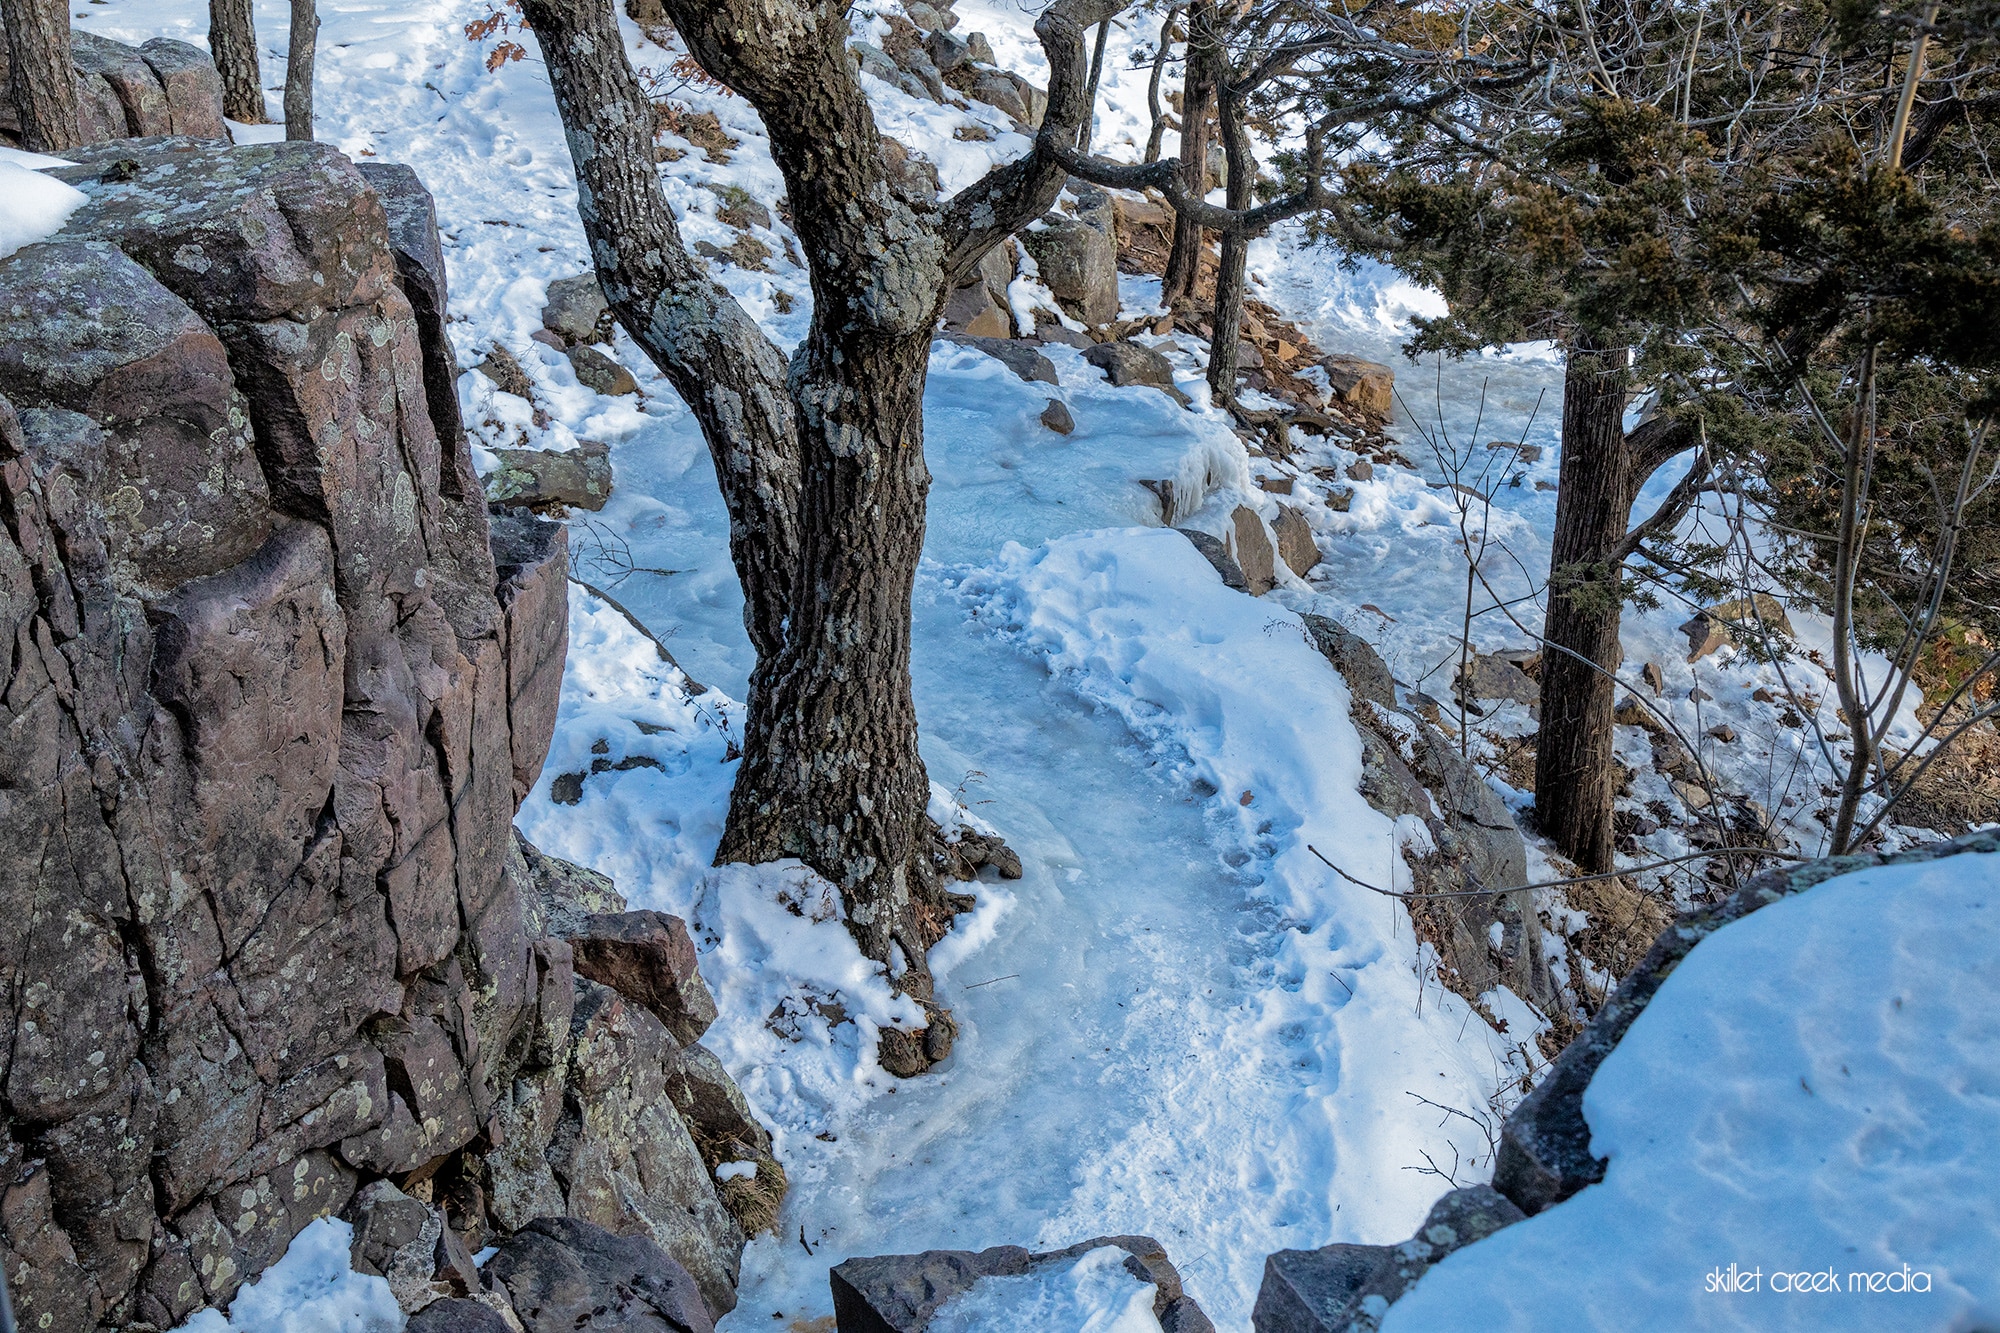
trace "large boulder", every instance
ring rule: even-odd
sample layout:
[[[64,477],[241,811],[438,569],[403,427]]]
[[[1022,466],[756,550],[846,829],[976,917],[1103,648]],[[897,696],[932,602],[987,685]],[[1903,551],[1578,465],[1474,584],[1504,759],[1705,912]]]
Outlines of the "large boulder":
[[[525,1068],[547,1010],[571,999],[527,929],[526,876],[511,855],[514,805],[546,753],[560,672],[536,671],[565,617],[559,535],[510,573],[520,614],[510,618],[467,443],[431,396],[424,342],[443,343],[441,291],[413,298],[435,239],[399,237],[380,191],[333,148],[315,143],[229,147],[183,138],[84,147],[57,173],[91,196],[60,237],[0,262],[0,630],[13,645],[0,695],[1,972],[24,1001],[1,1018],[9,1116],[0,1147],[0,1254],[28,1328],[175,1327],[198,1305],[226,1302],[315,1217],[341,1210],[366,1178],[414,1170],[472,1143]],[[95,67],[137,87],[138,69],[112,51]]]
[[[1107,324],[1118,317],[1119,301],[1116,244],[1104,230],[1082,221],[1052,216],[1039,229],[1023,232],[1018,239],[1035,261],[1041,278],[1065,313],[1089,327]]]
[[[80,29],[71,33],[72,58],[77,77],[80,127],[87,143],[141,136],[179,135],[227,141],[230,136],[223,117],[221,80],[209,54],[200,48],[171,38],[155,38],[136,48]],[[0,98],[0,134],[18,138],[21,127],[11,99]],[[4,28],[0,28],[0,86],[4,86],[11,62]]]
[[[1093,345],[1084,350],[1084,361],[1103,370],[1111,383],[1117,386],[1142,385],[1159,388],[1184,406],[1190,401],[1175,384],[1172,365],[1163,354],[1138,342],[1122,339]]]
[[[1531,1216],[1604,1179],[1606,1161],[1591,1152],[1591,1130],[1584,1116],[1583,1099],[1594,1074],[1688,953],[1713,932],[1758,910],[1834,877],[1876,865],[1919,862],[1970,853],[2000,854],[2000,831],[1989,830],[1891,855],[1863,854],[1829,858],[1771,870],[1759,875],[1720,904],[1695,908],[1664,929],[1642,961],[1625,977],[1582,1034],[1571,1041],[1533,1089],[1507,1117],[1496,1154],[1493,1186]]]
[[[490,516],[453,403],[443,266],[426,193],[407,170],[359,170],[325,144],[217,145],[174,137],[79,148],[57,173],[91,196],[60,237],[0,261],[0,630],[11,643],[0,700],[0,975],[22,1000],[0,1017],[8,1116],[0,1131],[0,1256],[28,1328],[177,1327],[197,1306],[225,1304],[315,1218],[350,1209],[364,1270],[373,1265],[431,1328],[491,1325],[463,1237],[499,1235],[553,1213],[655,1237],[693,1269],[712,1308],[728,1309],[747,1224],[767,1225],[785,1188],[766,1135],[713,1055],[690,1043],[713,1014],[684,937],[659,921],[635,931],[591,921],[621,899],[536,884],[591,882],[517,841],[510,821],[548,754],[568,625],[565,528],[516,510]],[[558,918],[612,951],[588,964],[636,999],[580,978]],[[755,1174],[717,1184],[719,1165],[749,1161]]]
[[[1259,597],[1276,585],[1276,552],[1265,523],[1257,511],[1247,506],[1237,506],[1230,514],[1230,528],[1225,540],[1231,555],[1241,571],[1249,594]]]
[[[1269,1256],[1252,1317],[1254,1333],[1374,1333],[1388,1307],[1435,1265],[1454,1252],[1524,1218],[1521,1210],[1489,1186],[1479,1185],[1453,1190],[1439,1199],[1413,1238],[1396,1246],[1337,1244],[1310,1251],[1287,1250]]]
[[[559,512],[564,509],[602,510],[612,491],[612,471],[609,447],[601,442],[584,440],[574,450],[494,449],[500,465],[484,477],[484,492],[490,503]]]
[[[838,1333],[921,1333],[945,1303],[968,1292],[983,1278],[1024,1276],[1073,1263],[1095,1250],[1108,1247],[1126,1252],[1122,1266],[1136,1282],[1155,1286],[1153,1312],[1164,1333],[1213,1333],[1213,1326],[1193,1298],[1185,1293],[1180,1275],[1159,1243],[1148,1236],[1099,1237],[1057,1251],[1033,1253],[1019,1246],[1001,1246],[978,1252],[937,1250],[913,1254],[850,1259],[831,1269],[829,1276]]]
[[[526,1333],[572,1333],[585,1328],[617,1329],[624,1333],[713,1333],[713,1322],[688,1271],[644,1235],[621,1235],[575,1219],[549,1218],[534,1221],[503,1244],[487,1263],[486,1275],[508,1298]]]
[[[1330,387],[1338,399],[1374,417],[1386,420],[1394,409],[1394,372],[1389,366],[1342,354],[1332,354],[1323,358],[1319,364],[1328,376]]]

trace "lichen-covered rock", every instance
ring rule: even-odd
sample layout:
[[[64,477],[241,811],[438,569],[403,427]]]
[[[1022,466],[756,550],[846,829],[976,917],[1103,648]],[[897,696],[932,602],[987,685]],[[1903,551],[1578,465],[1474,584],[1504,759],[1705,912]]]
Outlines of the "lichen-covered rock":
[[[567,344],[603,342],[609,337],[611,320],[609,307],[594,272],[551,281],[548,285],[542,315],[543,326]]]
[[[484,478],[485,493],[490,503],[553,511],[559,515],[562,509],[577,508],[593,511],[602,510],[612,492],[612,471],[608,445],[586,439],[573,450],[495,449],[500,466]]]
[[[711,1172],[667,1091],[680,1051],[673,1037],[652,1013],[605,987],[579,978],[562,1118],[545,1155],[566,1199],[566,1213],[618,1233],[644,1232],[692,1273],[709,1310],[718,1316],[733,1308],[745,1232],[721,1202],[711,1183]]]
[[[0,1257],[30,1328],[176,1327],[199,1305],[225,1304],[312,1220],[357,1202],[359,1267],[384,1272],[408,1310],[453,1305],[424,1326],[514,1317],[480,1281],[462,1241],[565,1212],[657,1238],[694,1270],[713,1308],[728,1309],[745,1232],[784,1192],[769,1140],[714,1057],[690,1044],[715,1013],[684,934],[649,915],[626,930],[615,890],[518,842],[510,820],[547,756],[568,625],[565,528],[516,510],[490,516],[455,409],[442,267],[427,193],[406,169],[359,170],[319,143],[224,147],[171,138],[84,147],[61,173],[91,196],[61,237],[0,261],[0,625],[10,645],[0,702],[0,978],[20,1003],[0,1015]],[[632,1001],[577,976],[576,951],[551,925],[581,928],[592,968],[635,994]],[[747,1159],[757,1173],[718,1191],[715,1166]]]
[[[511,1089],[553,997],[542,979],[556,960],[531,937],[510,819],[547,746],[560,670],[525,670],[548,653],[525,642],[562,623],[562,579],[539,583],[535,610],[508,617],[464,437],[439,434],[410,287],[424,263],[404,264],[379,192],[334,149],[313,143],[224,148],[184,137],[85,147],[61,173],[92,197],[59,239],[0,262],[0,631],[12,646],[0,695],[0,979],[23,1003],[0,1016],[9,1125],[0,1137],[0,1244],[18,1303],[65,1329],[179,1323],[197,1304],[226,1302],[313,1218],[341,1208],[366,1176],[418,1166],[473,1139]],[[138,80],[138,66],[111,52],[96,77]]]
[[[1100,326],[1117,318],[1119,307],[1116,243],[1102,230],[1080,221],[1052,216],[1042,228],[1020,234],[1021,245],[1034,257],[1042,280],[1068,315],[1087,325]]]
[[[696,1042],[718,1015],[716,1005],[699,971],[694,946],[684,920],[653,910],[587,916],[564,935],[572,950],[575,972],[648,1009],[683,1047]]]

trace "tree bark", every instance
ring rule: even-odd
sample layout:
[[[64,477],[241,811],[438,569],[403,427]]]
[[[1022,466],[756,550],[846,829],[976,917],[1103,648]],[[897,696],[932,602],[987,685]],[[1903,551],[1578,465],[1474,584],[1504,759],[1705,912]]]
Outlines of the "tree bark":
[[[1219,405],[1234,404],[1240,367],[1240,333],[1247,290],[1246,271],[1250,231],[1240,225],[1222,230],[1212,318],[1207,377],[1213,401]],[[1219,129],[1228,164],[1226,207],[1245,212],[1254,204],[1255,163],[1246,127],[1242,124],[1240,103],[1226,87],[1220,89],[1217,101]]]
[[[1160,88],[1165,67],[1171,55],[1175,25],[1182,6],[1175,5],[1170,7],[1161,25],[1158,46],[1151,69],[1148,85],[1148,109],[1150,121],[1150,130],[1142,161],[1149,164],[1159,159],[1166,122],[1166,116],[1160,102]]]
[[[253,0],[210,0],[209,46],[222,82],[224,113],[229,118],[243,124],[261,124],[267,121],[259,55],[254,28]]]
[[[1218,77],[1219,53],[1214,38],[1214,0],[1196,0],[1188,14],[1188,41],[1182,99],[1180,164],[1183,187],[1192,198],[1199,199],[1207,194],[1208,127]],[[1202,226],[1177,210],[1172,245],[1162,279],[1162,303],[1170,308],[1185,302],[1196,294],[1204,236]]]
[[[313,86],[317,36],[319,25],[315,0],[291,0],[290,21],[290,40],[284,96],[286,140],[309,141],[314,138],[314,109]]]
[[[909,671],[911,590],[921,549],[929,475],[923,457],[922,395],[932,331],[946,293],[1011,232],[1049,209],[1067,177],[1053,149],[1073,146],[1086,106],[1084,32],[1122,6],[1118,0],[1062,0],[1036,24],[1051,62],[1049,108],[1033,151],[941,203],[931,169],[879,134],[846,53],[847,27],[841,7],[751,0],[667,0],[666,11],[699,64],[787,131],[772,140],[815,291],[811,328],[790,364],[682,246],[652,161],[652,114],[624,55],[609,0],[526,0],[578,170],[580,213],[607,298],[620,320],[689,402],[708,439],[731,516],[731,549],[745,586],[748,629],[757,651],[744,748],[717,863],[799,857],[841,888],[850,930],[869,958],[902,965],[899,986],[927,1005],[933,998],[926,953],[948,926],[951,910],[930,862],[929,783],[920,757]],[[905,1073],[949,1050],[949,1020],[935,1023]]]
[[[1081,151],[1089,152],[1094,125],[1094,110],[1102,73],[1111,24],[1107,20],[1098,25],[1096,40],[1089,73],[1087,97],[1089,108],[1078,129],[1076,143]]]
[[[1588,874],[1612,869],[1612,804],[1617,784],[1612,756],[1614,675],[1620,660],[1619,633],[1622,602],[1622,549],[1637,488],[1622,426],[1629,385],[1627,348],[1573,347],[1565,372],[1560,474],[1540,682],[1540,718],[1536,758],[1536,812],[1542,831]]]
[[[4,21],[10,49],[9,91],[22,127],[24,147],[30,151],[50,153],[81,146],[78,93],[70,40],[70,16],[65,0],[0,0],[0,21]]]

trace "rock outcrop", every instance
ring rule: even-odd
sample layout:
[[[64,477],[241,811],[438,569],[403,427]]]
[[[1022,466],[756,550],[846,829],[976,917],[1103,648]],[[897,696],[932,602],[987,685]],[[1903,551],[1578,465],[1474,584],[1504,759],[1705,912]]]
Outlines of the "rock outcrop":
[[[850,1259],[833,1268],[829,1273],[838,1333],[921,1333],[946,1302],[969,1291],[982,1278],[1022,1276],[1075,1261],[1099,1248],[1114,1247],[1127,1253],[1122,1265],[1135,1281],[1155,1286],[1153,1312],[1164,1333],[1213,1333],[1213,1324],[1184,1290],[1179,1273],[1157,1241],[1145,1236],[1096,1237],[1061,1250],[1036,1254],[1017,1246],[1001,1246],[978,1252],[937,1250],[914,1254]]]
[[[1511,813],[1477,768],[1441,731],[1397,704],[1394,679],[1374,648],[1333,620],[1308,613],[1303,618],[1308,638],[1348,682],[1355,703],[1351,713],[1363,746],[1361,793],[1374,809],[1394,819],[1408,814],[1425,821],[1436,850],[1429,855],[1410,854],[1415,896],[1406,900],[1419,935],[1438,950],[1444,984],[1473,1003],[1501,984],[1545,1012],[1553,1012],[1560,999],[1542,947],[1540,922],[1528,892],[1475,896],[1444,896],[1482,888],[1503,889],[1527,883],[1526,846]]]
[[[115,140],[131,136],[179,135],[227,141],[229,134],[223,115],[221,79],[207,51],[175,39],[155,38],[136,48],[79,29],[70,38],[78,85],[79,127],[87,141]],[[0,95],[0,142],[18,143],[21,127],[11,99]],[[11,63],[4,26],[0,28],[0,90],[6,87]]]
[[[712,1270],[702,1295],[726,1308],[742,1235],[667,1085],[728,1079],[636,1004],[574,976],[572,948],[546,931],[532,871],[509,826],[546,757],[560,684],[567,614],[563,529],[521,514],[490,519],[453,402],[438,400],[446,286],[427,198],[409,171],[362,173],[331,147],[311,143],[236,147],[174,137],[92,146],[58,174],[91,196],[60,236],[0,261],[0,629],[12,646],[0,695],[0,979],[5,983],[0,1253],[25,1328],[173,1328],[198,1306],[225,1303],[315,1217],[342,1210],[374,1181],[443,1206],[456,1233],[502,1234],[487,1155],[532,1140],[499,1137],[499,1124],[548,1109],[542,1163],[599,1161],[623,1126],[594,1128],[591,1113],[643,1077],[685,1170],[636,1197],[699,1221]],[[537,1212],[581,1212],[582,1174],[536,1199]],[[648,1229],[624,1200],[596,1212],[617,1231]],[[598,1189],[617,1195],[619,1164],[606,1162]]]
[[[1310,1251],[1284,1250],[1268,1257],[1252,1319],[1254,1333],[1373,1333],[1390,1305],[1447,1255],[1524,1218],[1520,1209],[1487,1185],[1457,1189],[1440,1198],[1412,1239],[1396,1246],[1336,1244]]]

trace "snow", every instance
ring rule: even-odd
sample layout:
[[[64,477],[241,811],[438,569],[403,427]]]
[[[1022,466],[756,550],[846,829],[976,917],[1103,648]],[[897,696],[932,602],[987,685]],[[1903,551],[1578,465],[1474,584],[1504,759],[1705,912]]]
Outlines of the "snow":
[[[1023,1276],[983,1278],[970,1290],[942,1304],[925,1327],[928,1333],[1014,1333],[1022,1329],[1064,1330],[1076,1333],[1158,1333],[1160,1326],[1152,1311],[1157,1289],[1153,1283],[1141,1283],[1125,1268],[1126,1252],[1114,1246],[1100,1246],[1068,1264],[1056,1265]]]
[[[1635,1330],[1971,1329],[2000,1323],[2000,1165],[1993,1151],[2000,1115],[2000,855],[1962,854],[1925,863],[1883,866],[1842,876],[1764,908],[1704,940],[1673,972],[1593,1079],[1583,1100],[1593,1152],[1610,1160],[1603,1183],[1447,1259],[1390,1311],[1383,1332],[1616,1327]]]
[[[240,1289],[226,1315],[212,1309],[200,1311],[179,1327],[176,1333],[393,1333],[403,1327],[404,1317],[384,1277],[353,1273],[350,1266],[351,1224],[332,1217],[313,1221],[293,1239],[285,1254],[257,1279]]]
[[[923,1019],[853,947],[831,887],[800,865],[712,867],[734,779],[751,657],[712,464],[692,417],[624,334],[604,349],[637,376],[640,395],[605,399],[578,383],[566,359],[532,340],[549,282],[587,269],[570,161],[538,56],[489,71],[462,28],[487,10],[479,0],[351,0],[321,9],[319,134],[356,159],[412,162],[437,198],[460,365],[506,347],[535,384],[532,405],[468,369],[458,386],[475,449],[611,444],[618,488],[603,513],[572,520],[573,566],[661,635],[683,673],[606,603],[573,587],[569,656],[552,752],[517,822],[544,850],[612,874],[631,904],[686,917],[722,1014],[707,1037],[769,1127],[793,1185],[778,1232],[752,1241],[729,1333],[827,1316],[826,1268],[848,1256],[1013,1243],[1049,1250],[1109,1232],[1154,1234],[1222,1330],[1245,1330],[1265,1255],[1278,1248],[1404,1239],[1445,1184],[1428,1164],[1457,1162],[1465,1184],[1490,1166],[1489,1126],[1522,1072],[1518,1038],[1547,1021],[1509,991],[1483,997],[1514,1035],[1504,1039],[1438,983],[1401,906],[1333,877],[1307,848],[1378,884],[1428,835],[1378,816],[1357,796],[1358,749],[1344,684],[1300,635],[1297,611],[1331,613],[1377,644],[1403,682],[1447,694],[1464,579],[1458,512],[1417,427],[1486,462],[1492,438],[1545,446],[1475,523],[1500,544],[1485,571],[1502,596],[1520,596],[1546,574],[1560,416],[1560,361],[1534,347],[1419,368],[1396,350],[1411,315],[1438,313],[1437,297],[1383,269],[1301,246],[1295,228],[1252,246],[1253,291],[1298,318],[1323,345],[1395,365],[1409,467],[1379,467],[1338,513],[1308,484],[1295,491],[1326,563],[1260,601],[1227,591],[1182,536],[1160,530],[1157,488],[1172,494],[1178,523],[1220,534],[1237,505],[1273,519],[1277,503],[1256,481],[1287,471],[1250,455],[1210,400],[1193,347],[1158,338],[1194,411],[1149,388],[1114,388],[1072,348],[1045,346],[1060,383],[1030,385],[976,349],[935,343],[924,409],[933,488],[913,611],[913,674],[934,814],[945,827],[1001,832],[1023,860],[1022,880],[969,884],[979,903],[931,955],[941,994],[962,1026],[957,1054],[923,1079],[901,1083],[878,1068],[874,1034]],[[783,191],[764,126],[743,100],[691,88],[675,95],[742,141],[726,165],[692,149],[661,176],[688,242],[730,243],[714,187],[735,185],[770,207]],[[941,107],[868,79],[876,114],[958,186],[1028,146],[986,107]],[[1673,607],[1628,618],[1626,675],[1666,662],[1677,717],[1753,719],[1761,667],[1724,654],[1684,667]],[[1150,1328],[1082,1263],[1027,1288],[982,1287],[963,1316],[1003,1322],[1026,1301],[1052,1313],[1025,1326]],[[812,293],[781,224],[755,233],[772,251],[768,273],[717,265],[711,272],[785,348],[806,331]],[[1136,14],[1114,30],[1093,141],[1130,157],[1146,137],[1143,53],[1158,22]],[[200,0],[106,0],[77,22],[120,40],[206,35]],[[1019,0],[958,0],[962,32],[985,31],[1005,67],[1042,79],[1030,8]],[[1751,743],[1714,758],[1731,783],[1771,785],[1776,709]],[[350,1291],[327,1266],[322,1301],[296,1283],[294,1320],[340,1318]],[[267,82],[283,67],[285,7],[259,0]],[[1492,612],[1473,622],[1480,648],[1525,644],[1525,633]],[[1051,396],[1071,408],[1076,432],[1056,437],[1036,420]],[[1154,309],[1158,281],[1123,279],[1126,309]],[[630,56],[657,70],[672,58],[625,25]],[[1305,460],[1344,466],[1355,456],[1327,446]],[[556,780],[577,775],[575,804],[557,803]],[[1011,295],[1028,307],[1038,284],[1022,276]],[[1525,729],[1518,704],[1495,721]],[[954,138],[977,123],[992,141]]]
[[[48,239],[61,231],[71,215],[87,201],[87,196],[73,186],[41,174],[41,168],[64,164],[60,160],[0,147],[0,259],[24,247]]]

